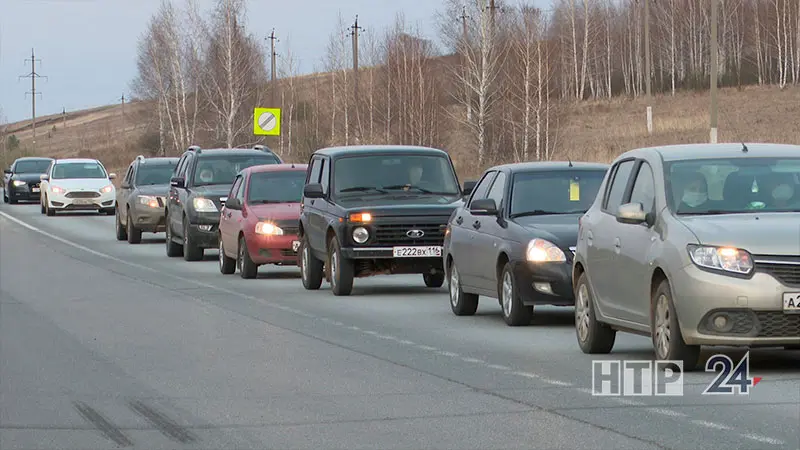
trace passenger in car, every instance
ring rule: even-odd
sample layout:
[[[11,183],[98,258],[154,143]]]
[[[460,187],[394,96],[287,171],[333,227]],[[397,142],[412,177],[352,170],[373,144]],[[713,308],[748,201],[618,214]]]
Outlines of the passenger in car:
[[[707,209],[706,204],[708,200],[708,186],[706,178],[702,173],[695,172],[688,174],[679,181],[678,188],[682,187],[680,201],[677,208],[677,213],[689,213]]]

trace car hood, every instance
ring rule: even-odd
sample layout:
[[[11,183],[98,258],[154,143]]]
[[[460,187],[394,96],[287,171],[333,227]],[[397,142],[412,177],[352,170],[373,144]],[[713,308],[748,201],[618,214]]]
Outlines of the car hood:
[[[459,198],[453,202],[451,197],[433,197],[433,199],[425,199],[418,202],[410,199],[401,201],[383,198],[376,199],[368,202],[359,202],[357,206],[348,207],[346,203],[343,205],[346,213],[368,212],[374,217],[402,217],[425,216],[440,216],[448,218],[457,207],[463,205],[463,200]],[[432,203],[438,199],[448,199],[439,203]],[[420,200],[417,197],[413,200]]]
[[[582,214],[569,214],[567,215],[557,215],[535,216],[522,217],[514,219],[516,223],[523,227],[531,233],[531,239],[536,238],[540,238],[548,240],[562,247],[573,247],[577,244],[578,228],[579,228],[578,221]]]
[[[49,181],[52,186],[57,186],[69,190],[98,190],[113,183],[109,179],[105,178],[99,179],[95,178],[87,179],[55,179]]]
[[[299,220],[300,212],[300,203],[276,203],[272,204],[264,204],[248,205],[248,208],[261,220]]]
[[[140,195],[160,196],[164,197],[168,195],[170,189],[170,185],[166,184],[159,184],[157,185],[145,185],[137,187],[137,193]]]
[[[40,173],[18,173],[12,175],[10,179],[13,180],[18,180],[28,182],[40,181]]]
[[[700,244],[709,245],[732,246],[744,249],[755,255],[800,255],[800,213],[759,213],[754,214],[743,214],[712,216],[702,216],[682,217],[677,219],[694,233]]]
[[[222,206],[223,200],[227,200],[227,197],[231,189],[231,185],[209,185],[207,186],[200,186],[191,188],[192,197],[202,197],[210,199],[214,202],[215,205],[219,210]]]

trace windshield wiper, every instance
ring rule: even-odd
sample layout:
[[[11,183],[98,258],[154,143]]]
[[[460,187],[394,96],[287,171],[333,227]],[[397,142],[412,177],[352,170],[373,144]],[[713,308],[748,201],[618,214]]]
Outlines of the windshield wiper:
[[[373,190],[380,193],[386,193],[388,192],[384,190],[376,187],[364,186],[355,186],[357,187],[352,187],[343,189],[338,192],[342,193],[351,192],[356,192],[371,191]]]
[[[434,192],[418,186],[409,184],[403,184],[401,185],[397,185],[385,186],[382,188],[389,190],[402,190],[415,189],[423,193],[429,194],[433,194]]]
[[[524,217],[529,216],[552,215],[558,215],[581,214],[586,212],[584,210],[566,211],[556,211],[536,210],[525,212],[511,214],[510,218]]]
[[[269,200],[263,199],[265,200],[252,200],[248,203],[253,204],[273,204],[282,203],[286,203],[289,201]]]
[[[743,214],[756,213],[760,210],[733,211],[727,210],[707,210],[709,211],[691,212],[678,212],[678,215],[686,216],[709,215],[737,214]]]

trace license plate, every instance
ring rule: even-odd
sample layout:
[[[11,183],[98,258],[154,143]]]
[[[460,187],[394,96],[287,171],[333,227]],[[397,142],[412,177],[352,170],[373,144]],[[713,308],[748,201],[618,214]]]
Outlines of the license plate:
[[[433,246],[423,247],[419,247],[393,247],[393,256],[398,258],[413,257],[442,257],[442,246]]]
[[[77,199],[72,202],[76,205],[89,205],[93,204],[93,201],[89,199]]]
[[[292,251],[297,252],[299,248],[300,244],[300,241],[293,241],[292,244]]]
[[[783,307],[784,313],[789,313],[800,314],[800,293],[794,292],[796,293],[783,293]]]
[[[30,190],[35,193],[36,193],[40,192],[40,188],[36,187],[34,187]]]

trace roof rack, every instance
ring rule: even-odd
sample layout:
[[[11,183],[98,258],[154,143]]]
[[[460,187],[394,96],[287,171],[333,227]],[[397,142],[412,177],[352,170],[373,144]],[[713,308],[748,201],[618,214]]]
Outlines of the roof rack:
[[[269,153],[273,153],[273,152],[268,146],[258,144],[253,146],[253,149]]]
[[[196,145],[193,145],[188,147],[187,151],[191,151],[199,153],[201,153],[202,150],[200,146]]]
[[[144,162],[145,158],[143,154],[142,156],[141,154],[137,156],[136,159],[138,161]]]

